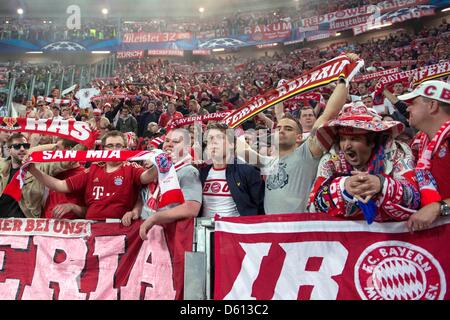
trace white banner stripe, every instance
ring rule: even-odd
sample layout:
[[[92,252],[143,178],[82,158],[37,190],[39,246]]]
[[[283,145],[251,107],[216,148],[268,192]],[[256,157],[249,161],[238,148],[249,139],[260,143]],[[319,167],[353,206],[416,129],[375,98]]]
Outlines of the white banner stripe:
[[[54,220],[56,219],[48,219],[40,218],[36,219],[16,218],[2,218],[0,221],[0,235],[9,236],[44,236],[62,238],[83,238],[91,236],[91,226],[92,220],[84,220],[76,219],[72,220],[62,219]]]
[[[402,233],[409,232],[406,222],[395,222],[373,223],[369,226],[366,221],[324,221],[295,221],[289,222],[285,221],[279,222],[270,222],[250,224],[237,223],[221,221],[215,221],[215,231],[227,232],[237,234],[252,234],[275,233],[298,233],[321,232],[364,232],[387,233]],[[450,217],[442,217],[436,222],[432,224],[431,228],[450,223]]]

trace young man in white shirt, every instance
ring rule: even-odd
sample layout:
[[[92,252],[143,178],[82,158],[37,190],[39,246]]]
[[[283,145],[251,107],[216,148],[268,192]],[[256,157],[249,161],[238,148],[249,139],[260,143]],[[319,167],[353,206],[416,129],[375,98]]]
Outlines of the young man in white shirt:
[[[217,123],[209,126],[206,135],[207,148],[206,149],[208,159],[212,161],[212,165],[204,167],[200,170],[200,177],[203,188],[203,204],[202,217],[212,217],[216,215],[223,216],[240,216],[264,214],[263,204],[264,196],[264,182],[258,169],[237,159],[234,155],[234,132],[224,124]]]

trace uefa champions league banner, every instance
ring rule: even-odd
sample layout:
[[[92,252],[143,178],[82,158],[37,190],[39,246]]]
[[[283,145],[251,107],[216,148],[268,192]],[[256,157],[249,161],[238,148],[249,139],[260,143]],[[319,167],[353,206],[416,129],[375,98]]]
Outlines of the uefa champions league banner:
[[[234,48],[282,42],[286,44],[290,44],[327,38],[336,35],[337,31],[353,29],[355,35],[365,32],[384,24],[401,22],[411,19],[435,14],[435,10],[445,7],[450,4],[450,0],[387,0],[379,2],[375,5],[368,5],[327,13],[323,15],[308,17],[301,20],[299,27],[294,27],[291,22],[282,20],[268,25],[257,25],[243,28],[242,34],[230,36],[216,34],[214,30],[204,31],[196,33],[184,32],[138,32],[124,33],[122,39],[96,40],[89,39],[75,42],[59,39],[52,42],[46,41],[30,41],[14,39],[0,39],[0,52],[44,51],[49,52],[67,52],[101,50],[116,52],[171,49],[176,50],[208,50],[216,48]]]
[[[115,39],[105,40],[84,40],[76,42],[62,39],[53,41],[43,41],[45,40],[32,41],[13,39],[4,39],[0,40],[0,52],[16,52],[33,51],[56,52],[78,52],[98,50],[106,50],[115,52],[118,51],[127,51],[120,49],[121,43],[120,39],[116,38]]]
[[[15,219],[0,219],[0,299],[5,300],[161,300],[182,299],[184,275],[184,252],[192,250],[193,226],[193,218],[162,226],[155,225],[147,234],[148,240],[142,241],[139,235],[140,220],[133,222],[131,226],[125,227],[120,223],[92,222],[85,220]]]
[[[441,218],[434,224],[433,228],[412,234],[407,231],[406,222],[376,223],[368,225],[366,221],[349,221],[320,214],[291,214],[225,218],[216,217],[215,226],[215,299],[302,300],[437,300],[450,299],[446,284],[450,279],[450,257],[448,253],[448,244],[450,240],[450,218]]]

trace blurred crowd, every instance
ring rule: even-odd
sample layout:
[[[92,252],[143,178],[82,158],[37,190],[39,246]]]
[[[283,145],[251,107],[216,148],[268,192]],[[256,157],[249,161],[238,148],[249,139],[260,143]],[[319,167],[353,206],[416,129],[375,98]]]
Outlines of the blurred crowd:
[[[135,19],[129,17],[125,19],[105,18],[82,20],[82,28],[78,30],[71,30],[67,28],[65,20],[55,19],[3,18],[0,22],[0,40],[9,39],[17,39],[31,41],[71,41],[94,40],[105,40],[117,38],[121,34],[132,32],[192,32],[199,37],[217,37],[243,34],[246,28],[258,25],[268,25],[278,22],[290,22],[293,28],[300,27],[302,19],[336,11],[381,2],[377,0],[364,1],[360,0],[344,1],[324,1],[292,2],[294,6],[268,10],[239,11],[229,15],[199,17]]]

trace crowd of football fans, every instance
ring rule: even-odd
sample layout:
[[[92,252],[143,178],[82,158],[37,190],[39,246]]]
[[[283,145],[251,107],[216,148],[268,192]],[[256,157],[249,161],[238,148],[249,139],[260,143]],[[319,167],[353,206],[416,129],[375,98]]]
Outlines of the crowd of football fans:
[[[341,10],[381,2],[377,0],[364,1],[359,0],[351,1],[308,1],[300,3],[293,2],[293,6],[274,10],[247,10],[219,17],[215,16],[174,18],[169,17],[163,18],[157,17],[149,19],[135,18],[120,19],[114,17],[108,18],[102,17],[85,19],[81,21],[82,29],[72,29],[67,27],[66,20],[62,19],[50,18],[43,19],[20,17],[5,17],[0,20],[0,40],[9,39],[17,39],[31,41],[47,41],[51,42],[60,41],[107,40],[116,38],[126,32],[211,32],[216,36],[226,36],[242,34],[245,28],[257,25],[267,25],[278,22],[290,22],[294,28],[300,26],[303,18],[310,17]]]
[[[70,119],[87,122],[98,134],[97,149],[161,150],[172,157],[174,163],[182,162],[181,155],[186,151],[195,161],[181,168],[178,177],[185,201],[180,207],[160,208],[149,205],[151,199],[158,199],[149,183],[155,179],[154,169],[149,162],[139,166],[108,163],[104,165],[80,163],[47,167],[35,165],[28,173],[36,188],[19,202],[3,194],[0,202],[7,210],[5,217],[87,218],[92,219],[119,218],[126,225],[139,216],[148,219],[142,226],[142,238],[152,225],[200,215],[209,216],[216,214],[227,216],[303,212],[307,210],[354,218],[362,217],[362,204],[371,201],[380,209],[374,220],[409,220],[410,229],[418,231],[429,226],[441,212],[434,203],[450,198],[448,184],[436,175],[438,200],[429,203],[421,200],[421,185],[411,175],[423,150],[414,158],[410,145],[419,131],[428,133],[428,123],[433,119],[443,121],[441,132],[450,117],[445,95],[448,85],[446,77],[436,86],[444,99],[436,95],[419,103],[429,104],[430,114],[424,123],[408,116],[408,112],[414,114],[419,100],[402,99],[403,95],[412,89],[409,82],[395,84],[385,89],[379,102],[373,93],[379,79],[359,83],[341,81],[315,90],[320,98],[307,101],[288,101],[251,118],[238,128],[241,138],[229,140],[226,126],[211,120],[207,126],[188,125],[185,132],[170,128],[176,119],[238,109],[254,97],[276,87],[285,80],[292,79],[343,53],[351,60],[364,59],[365,67],[361,72],[365,74],[391,68],[391,61],[414,61],[397,67],[404,71],[448,61],[450,53],[448,46],[450,26],[444,19],[438,27],[425,27],[415,35],[399,29],[385,38],[324,48],[306,46],[257,58],[242,57],[238,54],[206,57],[194,62],[173,62],[148,58],[122,61],[118,64],[113,78],[92,80],[88,88],[76,88],[62,97],[71,101],[59,103],[26,97],[24,88],[19,102],[24,104],[19,117]],[[59,138],[35,134],[10,134],[0,131],[0,143],[3,162],[2,189],[10,182],[30,150],[39,151],[47,145],[50,150],[60,150],[80,147]],[[23,75],[36,74],[40,88],[49,67],[62,70],[63,66],[42,66],[13,65],[8,72],[20,80]],[[333,147],[327,150],[315,134],[324,126],[333,126],[334,119],[336,128],[350,127],[350,131],[336,131]],[[109,210],[98,211],[113,200],[105,198],[97,202],[99,195],[91,191],[96,181],[113,194],[122,186],[120,193],[123,197]],[[314,9],[320,12],[356,5],[361,1],[341,2],[337,6],[320,2]],[[425,175],[448,171],[448,161],[439,167],[426,168]],[[272,16],[248,19],[243,23],[271,23]],[[77,103],[85,93],[92,98],[88,108],[80,107]],[[449,158],[448,143],[445,139],[438,157]],[[61,98],[61,88],[53,88],[50,98]],[[50,198],[44,200],[44,185],[54,192]],[[252,152],[257,153],[257,163],[251,163],[247,158]],[[204,136],[200,142],[193,137],[198,128]],[[400,200],[386,190],[393,190],[404,195]],[[0,115],[8,116],[4,98]],[[366,123],[360,127],[354,123],[362,117]],[[267,137],[277,137],[277,143],[267,142]],[[119,179],[111,173],[121,170]],[[328,190],[339,190],[342,194],[337,195]],[[411,216],[411,210],[417,210],[418,214]],[[432,217],[423,218],[432,211]],[[392,211],[392,203],[398,206]]]

